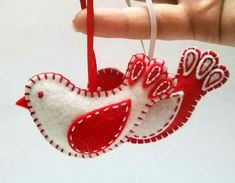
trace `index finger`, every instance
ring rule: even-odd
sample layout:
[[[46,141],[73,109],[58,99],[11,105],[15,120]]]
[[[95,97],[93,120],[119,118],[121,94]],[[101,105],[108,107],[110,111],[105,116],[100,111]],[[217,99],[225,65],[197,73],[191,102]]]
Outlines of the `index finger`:
[[[104,8],[99,8],[95,9],[95,24],[94,26],[95,36],[103,37],[116,38],[144,39],[150,38],[150,25],[148,12],[145,7],[131,7],[129,8],[118,9]],[[158,29],[157,34],[158,32],[157,38],[162,39],[192,39],[193,35],[189,20],[184,10],[180,5],[162,4],[156,4],[154,8],[156,9]],[[74,27],[80,32],[86,33],[86,10],[82,10],[75,16],[74,23]]]

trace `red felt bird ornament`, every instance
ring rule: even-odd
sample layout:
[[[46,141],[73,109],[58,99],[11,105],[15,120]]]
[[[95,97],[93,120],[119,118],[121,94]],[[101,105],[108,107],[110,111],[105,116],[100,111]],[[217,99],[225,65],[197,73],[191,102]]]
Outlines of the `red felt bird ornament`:
[[[132,56],[129,63],[125,74],[114,68],[107,68],[96,71],[96,65],[95,56],[93,48],[93,26],[94,22],[93,1],[87,1],[88,21],[87,25],[88,35],[88,70],[89,80],[88,89],[82,89],[76,86],[71,81],[60,74],[52,73],[44,73],[38,74],[29,79],[25,87],[25,96],[16,102],[17,104],[28,109],[37,127],[46,140],[53,146],[60,151],[72,156],[86,158],[90,158],[98,156],[115,148],[126,142],[136,143],[140,144],[154,142],[168,136],[186,123],[200,99],[210,91],[219,87],[224,84],[229,76],[229,72],[225,66],[219,64],[219,57],[215,52],[211,51],[202,52],[196,48],[192,47],[185,49],[181,57],[178,70],[176,75],[171,74],[167,70],[165,61],[149,57],[144,54],[136,54]],[[86,8],[86,2],[82,0],[82,7]]]

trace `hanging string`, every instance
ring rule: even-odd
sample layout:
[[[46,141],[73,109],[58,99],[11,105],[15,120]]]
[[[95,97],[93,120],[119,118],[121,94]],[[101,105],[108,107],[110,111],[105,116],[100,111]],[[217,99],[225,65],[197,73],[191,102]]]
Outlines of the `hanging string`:
[[[81,8],[83,9],[87,8],[87,56],[88,64],[87,62],[88,68],[88,89],[93,92],[94,91],[96,91],[98,86],[97,85],[97,67],[95,54],[94,50],[93,46],[94,48],[94,7],[93,0],[88,0],[86,3],[86,0],[80,0]]]
[[[146,49],[144,43],[144,41],[142,40],[140,40],[141,44],[144,54],[146,54]],[[126,4],[127,2],[128,7],[132,7],[131,1],[130,0],[126,0]]]
[[[88,70],[88,89],[91,91],[96,91],[98,86],[97,81],[97,67],[95,54],[94,49],[94,7],[93,0],[80,0],[81,8],[83,9],[87,8],[87,56],[88,62],[87,60]],[[153,7],[152,0],[146,0],[147,5],[150,19],[151,33],[151,37],[148,55],[151,58],[153,58],[156,43],[157,25],[156,16],[155,11]],[[130,0],[126,0],[128,6],[132,6]],[[143,41],[141,39],[141,43],[144,51],[145,53],[145,49]]]
[[[86,0],[80,0],[81,9],[85,9],[87,5],[86,4]]]
[[[148,56],[151,58],[153,58],[156,45],[157,33],[157,19],[155,10],[153,6],[152,0],[146,0],[146,2],[148,10],[150,22],[151,29],[150,38],[150,43],[148,52]],[[132,6],[131,1],[132,0],[126,0],[127,5],[130,7]],[[143,49],[145,53],[145,47],[143,41],[144,40],[141,40],[141,44],[143,48]]]

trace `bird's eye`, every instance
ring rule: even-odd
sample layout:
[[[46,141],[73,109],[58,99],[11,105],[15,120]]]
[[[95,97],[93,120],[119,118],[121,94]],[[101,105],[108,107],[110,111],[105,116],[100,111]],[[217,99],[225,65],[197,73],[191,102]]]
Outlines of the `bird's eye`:
[[[39,99],[43,98],[43,93],[44,92],[40,91],[38,93],[38,98],[41,98]]]

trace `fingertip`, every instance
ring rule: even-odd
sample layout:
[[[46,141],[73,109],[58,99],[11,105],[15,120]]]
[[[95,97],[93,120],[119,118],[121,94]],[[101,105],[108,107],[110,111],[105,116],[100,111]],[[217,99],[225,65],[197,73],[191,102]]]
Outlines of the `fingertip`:
[[[102,37],[122,37],[125,33],[127,28],[126,23],[125,14],[123,13],[125,12],[120,9],[112,8],[114,9],[108,8],[96,8],[94,11],[94,16],[95,14],[94,21],[94,32],[95,36]],[[79,32],[86,33],[87,29],[86,22],[87,24],[87,10],[85,9],[80,11],[75,15],[75,16],[73,20],[73,26],[76,32]]]
[[[80,11],[75,15],[75,16],[73,20],[73,27],[76,32],[81,32],[85,33],[86,31],[86,20],[87,10],[85,9]]]

